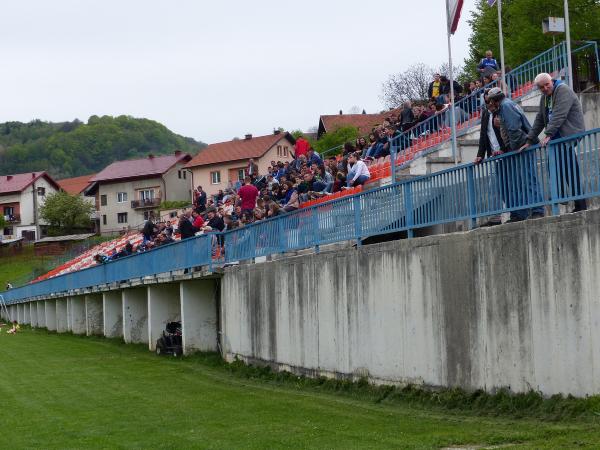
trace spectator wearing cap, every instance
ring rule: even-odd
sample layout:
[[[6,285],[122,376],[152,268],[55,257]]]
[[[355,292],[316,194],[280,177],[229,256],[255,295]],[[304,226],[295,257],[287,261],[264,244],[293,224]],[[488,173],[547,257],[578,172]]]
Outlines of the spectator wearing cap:
[[[523,149],[534,143],[540,133],[544,130],[544,135],[539,144],[544,147],[552,140],[576,135],[585,131],[585,124],[582,106],[577,96],[571,88],[560,80],[553,80],[549,74],[541,73],[533,80],[542,94],[540,98],[540,106],[532,127],[528,134],[526,143]],[[580,195],[583,193],[581,186],[580,171],[575,150],[573,144],[558,147],[555,159],[559,196],[564,197]],[[574,211],[580,211],[588,209],[585,199],[579,199],[574,202]]]
[[[487,50],[485,54],[485,58],[481,59],[480,63],[478,65],[478,70],[481,74],[488,73],[497,71],[500,69],[497,61],[493,58],[493,54],[491,50]]]
[[[514,165],[509,166],[502,160],[499,169],[502,178],[501,183],[504,203],[510,208],[519,206],[519,200],[525,199],[526,202],[533,203],[541,202],[542,198],[537,179],[537,169],[536,156],[534,152],[526,152],[519,155],[520,160]],[[488,93],[488,100],[492,108],[498,109],[498,116],[500,120],[501,129],[504,133],[504,141],[507,152],[514,152],[520,150],[527,141],[527,136],[531,129],[531,125],[520,107],[514,102],[506,97],[500,88],[494,87]],[[543,217],[545,211],[539,206],[534,208],[511,211],[510,223],[531,218]],[[500,150],[495,154],[501,154],[505,152]]]
[[[244,179],[244,184],[238,191],[238,195],[241,200],[242,213],[247,213],[251,214],[254,209],[256,205],[256,200],[259,195],[259,192],[256,186],[252,185],[250,176],[246,176]]]
[[[203,226],[202,230],[206,232],[207,231],[223,231],[225,225],[222,218],[217,214],[216,208],[212,207],[207,209],[207,223]]]
[[[357,158],[357,154],[350,154],[348,160],[347,188],[359,186],[357,185],[362,185],[370,179],[370,174],[368,169],[365,163]]]

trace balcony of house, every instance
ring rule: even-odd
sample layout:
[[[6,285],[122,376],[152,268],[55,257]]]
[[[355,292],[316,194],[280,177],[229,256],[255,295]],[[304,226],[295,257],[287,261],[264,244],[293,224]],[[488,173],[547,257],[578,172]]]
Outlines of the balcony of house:
[[[7,214],[3,216],[5,217],[4,218],[7,224],[16,224],[21,222],[21,219],[19,214]]]
[[[155,198],[142,199],[136,200],[132,200],[131,203],[131,208],[134,209],[157,208],[161,203],[161,197],[157,197]]]

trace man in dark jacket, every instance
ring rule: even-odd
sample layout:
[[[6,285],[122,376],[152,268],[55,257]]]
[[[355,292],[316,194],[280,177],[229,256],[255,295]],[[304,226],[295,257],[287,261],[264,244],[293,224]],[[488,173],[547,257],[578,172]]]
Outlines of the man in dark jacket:
[[[191,211],[187,211],[180,217],[179,224],[179,229],[181,236],[181,240],[192,237],[200,230],[198,228],[194,227],[191,221]]]
[[[559,80],[553,80],[549,74],[541,73],[535,79],[535,83],[541,92],[539,111],[534,121],[532,128],[528,134],[527,141],[523,148],[535,143],[539,134],[544,130],[544,135],[539,144],[545,147],[550,140],[564,138],[585,132],[585,125],[582,107],[578,97],[568,85]],[[555,159],[559,196],[566,197],[579,195],[583,193],[580,177],[580,171],[574,144],[558,148]],[[574,200],[574,212],[588,209],[585,199]]]

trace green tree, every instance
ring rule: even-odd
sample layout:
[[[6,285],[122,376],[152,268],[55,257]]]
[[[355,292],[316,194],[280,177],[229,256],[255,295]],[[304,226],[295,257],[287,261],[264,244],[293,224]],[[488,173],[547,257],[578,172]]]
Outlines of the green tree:
[[[86,201],[82,197],[71,195],[63,191],[59,191],[49,195],[40,209],[40,217],[58,234],[71,234],[75,229],[88,228],[90,225],[90,216],[94,210],[94,205]]]
[[[331,153],[326,151],[333,149],[342,145],[347,141],[354,143],[359,136],[359,131],[357,127],[349,126],[341,127],[333,131],[325,133],[320,139],[313,143],[313,148],[323,155],[328,156],[331,154],[336,154],[341,152],[341,149],[336,150]]]
[[[4,216],[0,215],[0,229],[3,229],[7,224],[5,218],[4,220]]]
[[[542,34],[542,20],[550,16],[557,17],[564,17],[563,0],[547,0],[543,2],[536,0],[502,0],[503,14],[502,18],[505,56],[505,64],[513,68],[553,46],[552,36]],[[496,7],[489,7],[486,0],[477,0],[476,8],[468,22],[473,30],[469,40],[469,56],[466,62],[467,72],[476,77],[476,66],[489,48],[499,60],[498,20]],[[571,33],[572,41],[595,40],[600,39],[600,0],[569,0],[569,6]],[[556,36],[557,43],[564,39],[564,35]]]

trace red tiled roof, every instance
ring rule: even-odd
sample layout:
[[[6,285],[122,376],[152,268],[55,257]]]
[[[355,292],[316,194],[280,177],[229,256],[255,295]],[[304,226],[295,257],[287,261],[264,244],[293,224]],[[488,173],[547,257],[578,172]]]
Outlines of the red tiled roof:
[[[95,182],[135,178],[140,178],[161,175],[166,172],[178,162],[188,162],[192,157],[186,153],[179,153],[179,154],[156,156],[149,156],[142,159],[119,161],[112,163],[97,174],[90,178],[89,182]]]
[[[345,126],[353,126],[358,128],[361,136],[369,134],[374,126],[380,124],[392,114],[397,116],[401,108],[377,114],[351,114],[321,115],[320,120],[325,133],[334,131],[338,128]]]
[[[11,175],[4,175],[0,176],[0,194],[19,192],[23,191],[27,187],[35,181],[41,178],[44,178],[57,189],[59,189],[58,184],[44,171],[40,172],[33,172]]]
[[[95,175],[93,174],[77,177],[59,180],[57,182],[60,187],[66,192],[72,195],[77,195],[81,193],[86,187],[90,185],[90,179]]]
[[[211,144],[202,150],[188,163],[186,167],[192,167],[204,165],[262,157],[272,146],[282,138],[286,138],[290,143],[294,144],[295,140],[288,132],[282,133],[236,140]]]

